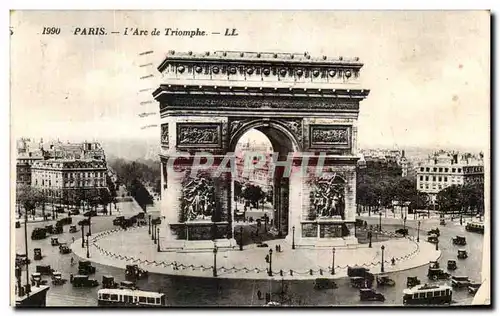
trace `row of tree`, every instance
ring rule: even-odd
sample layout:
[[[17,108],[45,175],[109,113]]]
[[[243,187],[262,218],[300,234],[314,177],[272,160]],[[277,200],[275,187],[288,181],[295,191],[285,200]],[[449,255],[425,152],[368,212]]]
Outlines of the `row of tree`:
[[[468,183],[470,184],[458,185],[452,185],[440,191],[437,195],[437,203],[439,206],[440,211],[447,213],[452,212],[484,214],[484,183]]]

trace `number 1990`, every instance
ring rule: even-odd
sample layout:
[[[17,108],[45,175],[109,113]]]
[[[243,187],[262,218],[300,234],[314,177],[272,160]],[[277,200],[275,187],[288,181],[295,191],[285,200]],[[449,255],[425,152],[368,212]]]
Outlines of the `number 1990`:
[[[42,35],[49,35],[56,34],[54,35],[60,34],[60,28],[52,27],[43,27]]]

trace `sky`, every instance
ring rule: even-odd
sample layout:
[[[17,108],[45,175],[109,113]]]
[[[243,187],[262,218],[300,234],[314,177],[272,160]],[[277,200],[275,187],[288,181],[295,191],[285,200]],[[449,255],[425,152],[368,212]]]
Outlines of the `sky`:
[[[490,17],[487,11],[405,11],[327,12],[312,11],[294,12],[252,12],[84,11],[16,11],[11,14],[11,127],[13,137],[25,136],[77,140],[134,138],[160,141],[158,128],[140,128],[159,123],[159,116],[139,117],[140,113],[158,112],[158,104],[139,105],[152,99],[151,95],[138,91],[144,88],[156,88],[162,81],[156,69],[168,50],[199,52],[221,50],[309,53],[313,56],[336,56],[359,57],[364,64],[361,73],[362,87],[371,91],[367,99],[361,102],[358,126],[358,146],[411,146],[488,148],[490,129]],[[74,27],[104,27],[109,31],[122,31],[126,27],[137,27],[148,30],[169,27],[189,30],[198,28],[213,31],[222,31],[226,28],[237,28],[239,37],[210,36],[194,38],[110,35],[104,36],[73,36]],[[59,35],[41,35],[44,26],[57,26],[62,29]],[[145,81],[138,78],[153,73],[154,77]],[[138,54],[150,50],[154,53],[144,56]],[[151,67],[138,67],[151,62]]]

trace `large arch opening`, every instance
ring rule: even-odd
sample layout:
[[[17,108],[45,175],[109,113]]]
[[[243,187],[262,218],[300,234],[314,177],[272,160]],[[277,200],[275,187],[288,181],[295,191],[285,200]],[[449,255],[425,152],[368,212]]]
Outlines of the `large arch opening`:
[[[234,152],[236,160],[236,171],[232,177],[231,187],[232,191],[231,198],[232,203],[231,210],[234,215],[234,235],[240,243],[244,229],[249,232],[244,243],[255,242],[271,239],[287,237],[289,229],[289,202],[290,184],[289,177],[284,175],[285,166],[274,163],[286,161],[290,154],[299,151],[298,143],[285,127],[273,122],[254,121],[238,130],[230,141],[229,151]]]

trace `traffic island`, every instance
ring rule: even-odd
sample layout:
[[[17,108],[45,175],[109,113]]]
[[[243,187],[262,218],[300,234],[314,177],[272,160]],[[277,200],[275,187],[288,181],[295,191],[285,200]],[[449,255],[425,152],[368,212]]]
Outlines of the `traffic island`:
[[[411,238],[402,238],[392,239],[382,242],[373,242],[371,247],[365,243],[343,247],[314,249],[300,248],[294,249],[284,240],[273,240],[266,243],[268,247],[246,247],[240,251],[239,247],[233,248],[211,249],[191,251],[184,249],[171,249],[163,248],[164,243],[160,237],[160,252],[148,233],[148,227],[136,227],[128,230],[117,229],[93,235],[89,242],[90,255],[87,259],[86,248],[81,248],[81,241],[75,241],[71,246],[74,254],[82,258],[104,265],[112,266],[124,269],[128,265],[136,264],[149,272],[168,275],[196,277],[213,277],[233,279],[267,279],[304,280],[320,278],[338,278],[347,277],[347,267],[365,267],[375,274],[401,271],[425,265],[439,258],[441,253],[435,246],[424,241],[417,242]]]

